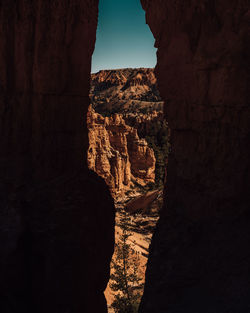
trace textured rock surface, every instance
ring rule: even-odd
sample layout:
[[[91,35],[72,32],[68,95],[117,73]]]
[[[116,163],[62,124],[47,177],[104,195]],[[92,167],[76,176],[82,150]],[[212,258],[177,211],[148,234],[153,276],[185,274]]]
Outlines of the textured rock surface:
[[[144,94],[149,90],[155,88],[157,82],[153,68],[128,68],[126,69],[102,70],[97,73],[92,74],[92,82],[93,90],[99,91],[106,90],[111,87],[117,86],[121,86],[123,91],[127,90],[131,91],[130,87],[134,86],[135,87],[141,86],[144,87]],[[135,98],[139,98],[140,93],[135,94]]]
[[[198,0],[184,1],[142,0],[148,23],[156,39],[156,45],[159,49],[156,73],[161,96],[166,103],[165,111],[171,130],[171,155],[169,159],[166,196],[159,223],[152,243],[147,272],[145,291],[140,312],[175,313],[203,313],[250,312],[250,254],[249,250],[250,234],[249,192],[250,176],[249,164],[250,120],[249,101],[247,88],[249,63],[249,1],[236,0],[232,1],[223,0],[215,1]]]
[[[152,191],[150,191],[133,199],[129,201],[125,204],[125,210],[131,214],[139,213],[142,214],[146,215],[151,213],[155,213],[159,212],[161,205],[158,206],[156,210],[155,211],[153,205],[162,195],[162,191],[156,190]]]
[[[46,1],[19,0],[2,0],[0,4],[0,140],[1,144],[0,155],[0,306],[1,312],[44,312],[48,313],[85,312],[106,312],[102,292],[108,279],[108,265],[112,250],[113,232],[113,211],[112,200],[102,180],[89,173],[83,160],[87,150],[87,129],[84,120],[87,112],[90,62],[95,37],[97,10],[97,0]],[[248,28],[249,2],[245,0],[191,1],[171,0],[141,0],[147,12],[147,20],[159,46],[157,73],[161,94],[167,104],[166,111],[172,132],[172,155],[169,160],[168,179],[168,195],[152,245],[144,297],[141,312],[185,312],[200,313],[249,312],[249,191],[249,104],[247,100],[247,71],[249,64]]]
[[[90,96],[92,105],[96,112],[100,113],[106,116],[116,113],[150,113],[155,110],[162,111],[163,107],[163,103],[159,95],[154,69],[150,68],[125,68],[127,69],[105,70],[100,71],[92,75]]]
[[[91,56],[93,52],[97,22],[97,0],[79,1],[81,0],[62,1],[2,0],[0,6],[0,164],[0,310],[4,313],[19,312],[54,313],[73,312],[106,312],[105,297],[102,295],[109,277],[109,264],[113,248],[114,210],[113,201],[103,180],[87,169],[86,157],[88,142],[86,123],[86,114],[89,103],[89,87]]]
[[[150,113],[145,114],[141,113],[132,113],[123,114],[123,117],[125,121],[128,125],[132,126],[137,129],[137,131],[140,137],[144,137],[150,134],[151,128],[152,130],[152,125],[153,125],[159,121],[163,121],[164,116],[162,111],[153,111]]]
[[[116,114],[110,117],[104,117],[96,112],[90,107],[87,121],[89,132],[89,139],[88,162],[89,168],[93,170],[99,175],[104,178],[111,191],[112,195],[115,196],[121,195],[133,185],[133,180],[134,180],[143,185],[154,181],[155,177],[155,161],[154,151],[150,148],[145,140],[139,138],[136,129],[126,125],[122,115]]]

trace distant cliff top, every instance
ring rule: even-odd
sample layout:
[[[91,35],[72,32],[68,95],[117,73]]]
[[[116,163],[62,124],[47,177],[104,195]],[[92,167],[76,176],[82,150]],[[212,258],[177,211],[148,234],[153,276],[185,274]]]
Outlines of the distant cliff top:
[[[138,68],[134,69],[130,68],[125,68],[127,69],[103,70],[91,75],[92,78],[90,95],[93,108],[99,113],[105,115],[109,115],[115,113],[142,112],[161,111],[163,105],[157,87],[157,82],[153,68]]]
[[[156,85],[156,79],[153,68],[134,68],[136,69],[129,68],[124,69],[106,70],[102,70],[95,74],[91,74],[92,80],[92,84],[96,87],[103,87],[104,89],[109,88],[112,86],[117,86],[122,85],[125,90],[131,86],[142,85],[152,86]]]

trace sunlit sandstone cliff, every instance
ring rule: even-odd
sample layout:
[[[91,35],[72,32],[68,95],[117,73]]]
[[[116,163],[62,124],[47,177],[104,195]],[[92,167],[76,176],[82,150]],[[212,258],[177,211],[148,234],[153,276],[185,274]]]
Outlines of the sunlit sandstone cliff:
[[[133,86],[142,86],[148,90],[154,86],[156,86],[157,81],[155,75],[153,68],[138,68],[136,69],[129,68],[125,69],[102,70],[97,73],[91,75],[92,77],[92,85],[95,89],[100,90],[104,90],[110,87],[115,86],[121,86],[123,89],[123,91]]]
[[[125,69],[103,70],[91,75],[91,88],[90,92],[91,102],[96,112],[106,115],[117,113],[147,113],[155,110],[162,111],[163,107],[163,103],[158,92],[157,83],[154,70],[153,68],[127,68]]]
[[[136,182],[142,185],[145,185],[150,182],[154,182],[155,176],[155,158],[153,150],[149,148],[147,142],[143,139],[139,138],[136,129],[126,125],[122,115],[116,114],[110,117],[104,117],[96,112],[90,107],[88,112],[87,123],[89,131],[89,139],[88,162],[89,168],[93,170],[99,175],[104,178],[111,191],[112,195],[115,196],[123,194],[127,190]]]
[[[137,131],[139,135],[139,136],[144,137],[148,134],[149,134],[151,130],[153,125],[159,121],[163,121],[163,111],[158,111],[154,110],[149,113],[143,114],[145,113],[136,113],[138,112],[132,113],[134,112],[123,114],[123,117],[125,121],[128,125],[133,126]]]

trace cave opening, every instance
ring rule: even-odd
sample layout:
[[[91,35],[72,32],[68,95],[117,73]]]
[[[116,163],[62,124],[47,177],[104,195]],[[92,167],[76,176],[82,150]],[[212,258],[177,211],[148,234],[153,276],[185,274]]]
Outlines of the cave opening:
[[[153,36],[145,21],[145,13],[141,6],[140,0],[119,1],[111,0],[102,0],[99,4],[99,12],[96,45],[92,60],[90,96],[90,105],[87,116],[87,123],[89,135],[89,147],[87,157],[88,167],[104,179],[108,186],[116,207],[115,248],[111,264],[111,273],[110,280],[105,292],[109,312],[114,312],[116,306],[121,305],[123,297],[127,302],[133,302],[133,306],[138,307],[143,293],[145,277],[149,248],[153,232],[159,217],[159,211],[162,205],[166,163],[169,150],[169,129],[163,113],[164,104],[158,91],[155,71],[156,55]],[[121,276],[119,271],[124,264],[124,259],[127,264],[127,268]],[[127,288],[121,287],[121,280],[126,284]],[[122,253],[127,248],[127,254]],[[129,297],[135,300],[128,301]],[[134,276],[130,278],[133,271]]]

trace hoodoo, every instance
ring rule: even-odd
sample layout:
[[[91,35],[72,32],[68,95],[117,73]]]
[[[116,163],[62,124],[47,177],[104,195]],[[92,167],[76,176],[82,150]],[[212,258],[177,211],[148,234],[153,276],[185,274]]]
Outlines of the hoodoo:
[[[138,184],[145,185],[148,183],[154,183],[155,179],[155,158],[153,149],[149,148],[147,143],[144,139],[140,139],[135,128],[126,125],[122,115],[116,114],[110,117],[104,117],[97,113],[90,107],[87,120],[89,132],[89,139],[88,162],[89,168],[95,171],[100,176],[104,178],[111,191],[111,193],[114,197],[124,194],[126,190],[129,190],[135,180]]]

